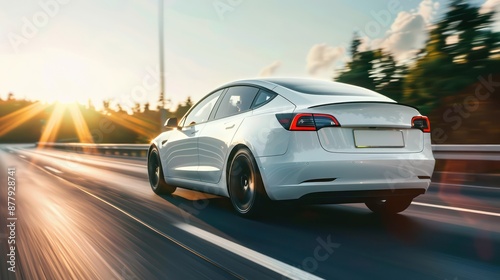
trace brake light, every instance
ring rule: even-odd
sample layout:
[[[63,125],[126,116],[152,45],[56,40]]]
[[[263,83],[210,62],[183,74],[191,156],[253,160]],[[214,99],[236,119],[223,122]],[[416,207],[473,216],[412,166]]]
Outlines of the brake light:
[[[293,131],[315,131],[316,129],[314,119],[312,114],[297,114],[293,118],[289,129]]]
[[[411,121],[411,124],[412,128],[416,128],[421,130],[425,133],[430,133],[431,131],[430,121],[428,117],[426,116],[414,116]]]
[[[300,114],[277,114],[276,116],[281,125],[286,129],[292,131],[316,131],[322,128],[327,127],[336,127],[340,126],[340,125],[336,118],[330,115],[324,114],[298,113]]]

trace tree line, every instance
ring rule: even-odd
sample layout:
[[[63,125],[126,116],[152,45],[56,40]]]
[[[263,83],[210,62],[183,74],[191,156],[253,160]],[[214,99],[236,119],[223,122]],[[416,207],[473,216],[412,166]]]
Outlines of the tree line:
[[[410,60],[398,62],[392,53],[380,48],[371,50],[361,51],[362,39],[355,32],[350,47],[350,61],[332,78],[336,81],[361,86],[381,93],[399,102],[418,107],[421,113],[430,116],[433,129],[433,143],[500,143],[500,130],[493,120],[500,118],[500,33],[494,29],[494,12],[481,12],[479,7],[461,0],[455,0],[450,3],[447,11],[431,29],[424,47]]]
[[[0,97],[0,143],[31,143],[41,141],[43,133],[55,135],[49,139],[59,142],[80,142],[79,135],[79,129],[84,131],[94,143],[148,143],[162,131],[162,119],[173,117],[181,118],[189,110],[193,103],[190,97],[176,106],[176,108],[169,110],[162,110],[159,106],[153,107],[148,104],[143,105],[136,103],[131,110],[126,110],[117,104],[112,105],[109,100],[103,101],[101,108],[96,109],[90,101],[86,105],[80,104],[64,105],[56,122],[52,118],[56,111],[57,106],[62,106],[58,103],[46,104],[39,101],[33,101],[16,98],[13,93],[9,93],[7,99],[3,100]],[[70,111],[78,111],[84,123],[75,121],[74,112]],[[58,123],[54,127],[52,123]]]

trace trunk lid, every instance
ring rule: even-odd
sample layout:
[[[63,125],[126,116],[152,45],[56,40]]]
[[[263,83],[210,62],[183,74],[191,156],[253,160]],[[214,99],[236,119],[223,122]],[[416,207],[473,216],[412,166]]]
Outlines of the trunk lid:
[[[326,127],[317,131],[318,137],[321,144],[324,149],[330,152],[359,153],[416,153],[422,151],[424,146],[424,139],[422,131],[411,127],[411,121],[414,116],[421,115],[416,108],[396,103],[376,102],[350,102],[348,103],[342,103],[313,106],[301,111],[305,113],[328,114],[334,116],[339,122],[341,127]]]

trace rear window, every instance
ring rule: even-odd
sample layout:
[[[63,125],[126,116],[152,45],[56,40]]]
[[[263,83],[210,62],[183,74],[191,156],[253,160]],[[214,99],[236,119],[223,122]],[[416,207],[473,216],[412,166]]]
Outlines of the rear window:
[[[333,82],[318,80],[299,79],[293,80],[279,80],[269,79],[269,81],[295,91],[300,92],[305,94],[322,95],[334,95],[338,96],[342,95],[349,96],[359,96],[378,97],[382,96],[382,95],[364,88],[353,86],[351,87],[347,85]]]

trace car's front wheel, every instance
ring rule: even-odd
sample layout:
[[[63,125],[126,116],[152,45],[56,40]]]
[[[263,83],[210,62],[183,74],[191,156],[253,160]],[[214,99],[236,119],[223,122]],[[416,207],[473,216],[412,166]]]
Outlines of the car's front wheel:
[[[380,214],[388,214],[386,215],[395,214],[401,212],[407,209],[410,205],[413,199],[412,197],[394,197],[383,200],[380,199],[371,201],[365,203],[368,208],[375,213]]]
[[[148,175],[150,184],[152,189],[155,193],[159,195],[164,194],[172,194],[176,189],[176,187],[170,185],[165,182],[162,168],[158,150],[156,147],[153,147],[150,152],[148,159]]]
[[[262,214],[268,203],[268,198],[256,163],[250,151],[246,148],[242,148],[236,152],[231,162],[228,177],[228,188],[231,202],[234,208],[241,216],[248,217],[255,217]]]

